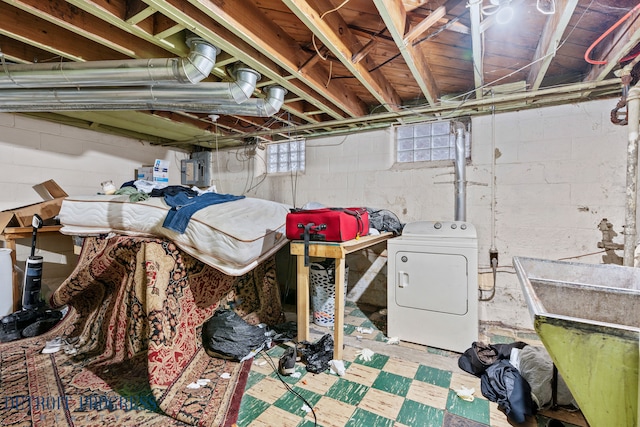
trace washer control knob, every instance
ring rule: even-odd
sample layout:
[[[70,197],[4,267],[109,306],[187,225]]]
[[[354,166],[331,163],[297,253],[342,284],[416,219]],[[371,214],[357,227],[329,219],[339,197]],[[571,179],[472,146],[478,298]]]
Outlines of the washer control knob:
[[[457,224],[453,223],[452,222],[451,227],[452,229],[456,229],[457,228]]]
[[[461,228],[462,230],[466,230],[467,229],[467,225],[465,224],[461,224]]]
[[[434,224],[434,228],[436,229],[440,229],[442,226],[443,225],[439,222],[437,222]]]
[[[402,262],[407,262],[408,260],[407,256],[402,256],[401,259]]]

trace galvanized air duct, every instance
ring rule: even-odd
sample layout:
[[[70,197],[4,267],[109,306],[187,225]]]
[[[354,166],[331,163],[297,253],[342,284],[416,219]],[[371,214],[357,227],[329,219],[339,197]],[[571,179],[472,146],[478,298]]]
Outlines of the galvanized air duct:
[[[102,109],[101,105],[118,105],[127,106],[131,104],[144,105],[167,102],[210,103],[228,101],[235,104],[247,101],[253,93],[260,74],[248,68],[239,68],[235,73],[237,80],[232,82],[203,82],[196,85],[167,85],[127,87],[126,89],[109,87],[68,88],[48,89],[8,89],[0,90],[0,111],[11,112],[69,110],[65,107],[71,104],[78,105],[87,104],[80,110],[85,110],[93,108]],[[132,109],[130,108],[115,108],[119,109]]]
[[[284,98],[287,92],[284,88],[274,85],[266,88],[267,94],[266,98],[252,98],[241,104],[234,104],[234,103],[217,100],[207,103],[201,103],[191,104],[187,102],[183,102],[179,104],[173,103],[154,103],[152,108],[161,110],[197,112],[258,117],[270,117],[279,111],[284,102]]]
[[[465,171],[466,162],[465,147],[465,127],[463,123],[455,121],[453,125],[456,137],[455,142],[455,221],[466,221],[466,213],[465,186],[466,182]]]
[[[3,62],[0,68],[0,89],[17,88],[83,87],[108,86],[129,86],[148,85],[171,82],[184,83],[196,83],[208,77],[214,66],[219,49],[200,38],[187,38],[187,43],[191,49],[189,56],[184,58],[107,61],[47,63],[23,64],[7,64]]]
[[[166,86],[129,88],[125,91],[106,88],[90,88],[74,90],[69,89],[59,90],[23,90],[18,92],[11,102],[5,100],[4,91],[0,91],[0,99],[4,99],[0,106],[0,112],[76,111],[119,110],[156,110],[198,112],[239,115],[259,117],[268,117],[280,110],[287,90],[278,86],[268,87],[266,99],[251,98],[238,105],[231,95],[223,99],[220,95],[219,83],[211,83],[203,82],[194,87],[170,87]],[[241,72],[239,76],[248,75]]]

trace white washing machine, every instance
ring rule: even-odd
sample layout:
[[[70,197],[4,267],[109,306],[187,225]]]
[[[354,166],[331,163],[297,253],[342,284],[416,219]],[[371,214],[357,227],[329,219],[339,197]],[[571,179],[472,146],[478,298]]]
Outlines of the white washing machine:
[[[401,340],[462,353],[478,340],[478,247],[476,230],[472,224],[460,221],[419,221],[405,224],[402,235],[387,241],[388,260],[387,271],[388,292],[387,335]]]

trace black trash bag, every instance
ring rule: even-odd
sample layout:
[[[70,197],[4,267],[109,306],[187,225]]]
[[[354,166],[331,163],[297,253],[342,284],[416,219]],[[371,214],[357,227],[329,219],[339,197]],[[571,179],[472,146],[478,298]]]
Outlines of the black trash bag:
[[[272,334],[271,338],[273,342],[277,342],[282,343],[294,340],[297,335],[297,323],[293,321],[288,321],[288,322],[277,324],[272,327]]]
[[[223,309],[215,312],[213,316],[204,323],[202,333],[203,345],[207,354],[214,357],[238,361],[242,361],[254,352],[256,352],[263,348],[269,338],[265,335],[266,329],[259,326],[250,325],[232,310]]]
[[[333,359],[334,343],[332,336],[330,334],[326,334],[314,343],[304,341],[300,343],[301,347],[299,351],[301,355],[302,360],[306,362],[306,371],[313,373],[320,373],[326,371],[330,366],[329,362]]]

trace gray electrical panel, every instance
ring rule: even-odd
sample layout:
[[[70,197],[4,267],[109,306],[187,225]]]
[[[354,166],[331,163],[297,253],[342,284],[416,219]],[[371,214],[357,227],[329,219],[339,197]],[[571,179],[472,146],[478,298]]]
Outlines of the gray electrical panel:
[[[184,185],[202,187],[209,187],[213,185],[212,178],[213,174],[212,167],[212,152],[208,151],[204,151],[200,152],[195,152],[191,154],[190,159],[185,159],[181,160],[181,184]]]

